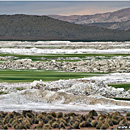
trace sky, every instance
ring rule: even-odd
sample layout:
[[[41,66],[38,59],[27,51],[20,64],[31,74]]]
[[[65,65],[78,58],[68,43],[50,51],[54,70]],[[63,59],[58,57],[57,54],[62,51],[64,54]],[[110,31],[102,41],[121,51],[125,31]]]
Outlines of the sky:
[[[55,1],[52,0],[48,1],[0,1],[0,14],[23,14],[40,15],[67,15],[65,16],[72,15],[90,15],[100,13],[110,12],[125,8],[130,8],[130,1],[66,1]]]

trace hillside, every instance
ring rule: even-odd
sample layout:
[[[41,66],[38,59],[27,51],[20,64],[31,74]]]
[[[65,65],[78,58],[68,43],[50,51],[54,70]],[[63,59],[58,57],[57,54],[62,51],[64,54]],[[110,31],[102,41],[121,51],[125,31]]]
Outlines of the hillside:
[[[130,28],[130,19],[129,21],[121,22],[116,22],[108,23],[110,22],[104,23],[96,23],[86,24],[88,27],[88,25],[93,26],[106,28],[110,29],[114,29],[125,30],[129,30]]]
[[[96,40],[94,41],[101,40],[113,40],[117,41],[124,40],[130,40],[130,31],[124,31],[112,30],[101,28],[89,26],[78,25],[62,21],[47,17],[47,16],[26,15],[25,15],[20,14],[18,15],[1,15],[0,18],[0,40],[81,40]]]
[[[73,23],[80,24],[96,23],[100,23],[113,22],[122,22],[130,20],[130,8],[124,8],[126,9],[122,9],[117,11],[105,13],[98,14],[92,15],[75,15],[67,16],[53,15],[49,15],[49,17],[50,17],[61,20],[66,21]]]

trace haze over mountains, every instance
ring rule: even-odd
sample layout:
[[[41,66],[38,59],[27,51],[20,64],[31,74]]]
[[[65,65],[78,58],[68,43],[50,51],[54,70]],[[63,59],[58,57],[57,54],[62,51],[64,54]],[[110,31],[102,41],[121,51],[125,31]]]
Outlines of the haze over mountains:
[[[26,15],[18,14],[20,15],[1,15],[0,18],[0,40],[77,40],[84,41],[82,40],[89,41],[112,41],[110,40],[119,41],[130,40],[130,31],[123,31],[113,30],[96,27],[80,25],[54,19],[46,16]]]
[[[50,17],[64,21],[66,21],[77,24],[88,24],[93,26],[93,25],[95,26],[107,28],[112,29],[129,30],[130,28],[130,8],[124,8],[126,9],[122,9],[117,11],[105,13],[92,15],[75,15],[67,16],[53,15],[49,15],[49,17]]]

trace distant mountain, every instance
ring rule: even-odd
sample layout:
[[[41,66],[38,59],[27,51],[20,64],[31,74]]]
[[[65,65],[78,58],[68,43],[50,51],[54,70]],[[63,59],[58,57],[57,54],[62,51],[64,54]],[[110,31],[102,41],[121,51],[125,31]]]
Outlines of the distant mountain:
[[[129,21],[121,22],[116,22],[108,23],[110,22],[104,23],[98,23],[84,24],[86,25],[89,26],[87,25],[92,26],[101,27],[110,29],[114,29],[125,30],[129,30],[130,28],[130,19]]]
[[[80,25],[74,24],[67,22],[62,21],[47,17],[47,16],[26,15],[21,15],[23,14],[19,15],[0,15],[0,40],[77,40],[84,41],[82,40],[89,41],[105,41],[112,40],[117,41],[130,40],[130,31],[125,31],[111,30],[97,27]]]
[[[64,21],[65,21],[77,24],[86,24],[95,23],[99,23],[114,22],[120,22],[129,21],[130,19],[130,8],[124,8],[126,9],[122,9],[117,11],[105,13],[92,15],[75,15],[67,16],[53,15],[49,15],[49,17],[50,17]]]

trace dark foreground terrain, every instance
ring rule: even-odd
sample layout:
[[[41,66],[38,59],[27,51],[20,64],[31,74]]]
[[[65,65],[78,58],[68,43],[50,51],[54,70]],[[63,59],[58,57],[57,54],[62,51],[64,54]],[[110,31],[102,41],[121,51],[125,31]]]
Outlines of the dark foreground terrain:
[[[0,129],[113,129],[118,129],[120,125],[121,126],[123,127],[124,126],[129,127],[130,123],[130,113],[122,114],[118,112],[108,113],[100,113],[100,114],[93,110],[88,113],[84,114],[71,113],[67,113],[57,112],[59,113],[52,112],[48,113],[44,112],[41,113],[35,112],[29,110],[27,111],[25,110],[20,113],[14,112],[0,112]]]

